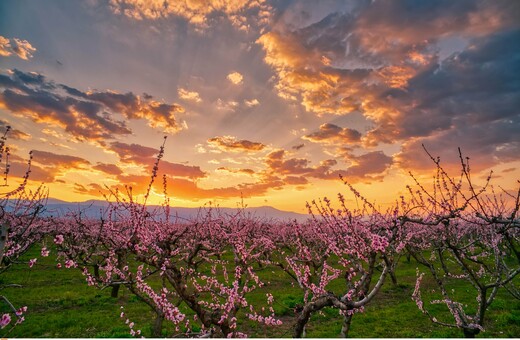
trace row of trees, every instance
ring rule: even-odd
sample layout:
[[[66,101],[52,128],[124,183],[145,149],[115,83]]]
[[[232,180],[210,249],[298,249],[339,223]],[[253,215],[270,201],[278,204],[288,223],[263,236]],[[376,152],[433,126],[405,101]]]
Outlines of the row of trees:
[[[346,186],[362,203],[360,208],[350,209],[342,195],[338,195],[339,206],[335,208],[328,198],[307,203],[313,218],[304,223],[272,221],[247,215],[242,209],[231,215],[222,214],[216,209],[202,210],[198,217],[190,221],[181,221],[170,215],[167,197],[162,208],[153,211],[146,206],[147,194],[143,202],[136,202],[129,187],[126,193],[112,192],[109,206],[100,220],[90,219],[77,212],[59,217],[37,217],[45,197],[41,189],[27,197],[26,190],[17,191],[18,201],[10,194],[1,201],[2,221],[6,236],[0,245],[2,270],[6,269],[33,244],[40,243],[43,238],[54,240],[58,257],[65,267],[81,270],[88,284],[102,289],[110,288],[114,297],[123,286],[144,301],[155,313],[152,336],[161,336],[164,322],[173,322],[176,334],[193,337],[239,337],[248,335],[242,327],[245,319],[274,327],[282,323],[273,310],[273,296],[269,290],[269,274],[273,268],[281,268],[288,280],[301,289],[304,300],[297,308],[292,332],[294,337],[303,337],[312,315],[326,308],[336,308],[343,320],[341,336],[347,336],[355,314],[364,310],[388,279],[397,283],[395,272],[402,255],[411,256],[421,265],[412,297],[420,310],[435,323],[461,329],[465,337],[473,337],[484,329],[486,312],[500,289],[507,290],[515,299],[520,297],[515,279],[520,272],[520,221],[518,217],[520,193],[494,193],[487,180],[478,190],[472,181],[468,162],[461,157],[461,174],[456,178],[449,177],[437,159],[431,158],[436,167],[436,175],[430,188],[417,181],[406,197],[401,197],[392,208],[382,210],[364,198],[344,179]],[[470,307],[458,300],[448,285],[457,280],[467,281],[475,294],[475,304]],[[420,293],[424,272],[433,277],[441,298],[428,304],[423,301]],[[451,314],[451,320],[437,316],[426,307],[432,303],[444,303]],[[163,152],[162,147],[151,177],[150,187],[157,178],[157,171]],[[250,297],[255,292],[265,292],[265,300],[260,303]],[[140,331],[129,321],[131,335],[139,335]],[[42,255],[48,255],[48,248],[42,248]],[[13,316],[22,312],[13,307]]]

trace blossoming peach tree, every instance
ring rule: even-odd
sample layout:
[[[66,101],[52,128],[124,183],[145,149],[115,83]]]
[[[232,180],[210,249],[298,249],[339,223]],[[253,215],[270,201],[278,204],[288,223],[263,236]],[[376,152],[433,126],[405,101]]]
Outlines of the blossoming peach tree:
[[[9,125],[0,140],[0,163],[5,157],[4,182],[3,187],[7,191],[0,193],[0,275],[15,264],[21,263],[20,259],[32,246],[40,241],[45,232],[47,224],[39,216],[44,208],[47,196],[47,192],[42,185],[33,191],[28,190],[26,186],[30,171],[32,155],[29,159],[27,169],[21,184],[13,188],[8,185],[9,163],[10,152],[6,145],[7,135],[10,129]],[[7,307],[9,312],[2,314],[0,318],[0,328],[3,329],[10,325],[8,332],[15,326],[24,321],[24,315],[27,310],[27,306],[16,308],[5,295],[0,295],[0,299]],[[0,290],[10,287],[22,287],[18,284],[4,284],[0,286]],[[35,258],[24,263],[30,267],[36,263],[37,259]],[[47,248],[42,248],[42,256],[48,256]],[[16,321],[12,323],[14,317]]]
[[[410,188],[409,210],[414,212],[400,218],[407,236],[407,248],[415,259],[429,272],[439,291],[438,296],[429,304],[444,304],[452,316],[452,321],[435,315],[423,300],[421,293],[421,284],[425,274],[418,271],[417,281],[412,297],[419,309],[435,323],[443,326],[461,328],[465,337],[473,337],[484,330],[486,312],[501,288],[505,288],[518,299],[518,288],[512,282],[520,272],[519,250],[520,242],[520,221],[518,217],[520,190],[512,194],[508,192],[497,194],[490,185],[491,174],[483,185],[477,190],[470,176],[469,161],[461,156],[461,174],[457,179],[451,178],[441,165],[439,159],[432,158],[436,165],[437,170],[432,189],[428,189],[417,181],[415,190]],[[466,287],[474,293],[474,301],[457,301],[457,281],[468,283]]]

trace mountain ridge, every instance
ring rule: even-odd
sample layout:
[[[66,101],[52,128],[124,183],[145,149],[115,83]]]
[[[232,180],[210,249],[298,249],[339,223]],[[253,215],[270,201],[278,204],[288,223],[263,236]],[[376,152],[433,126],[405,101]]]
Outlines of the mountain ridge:
[[[94,218],[100,218],[110,203],[103,200],[89,200],[81,202],[69,202],[54,198],[49,198],[43,213],[44,216],[62,216],[68,213],[72,213],[80,211],[85,217]],[[283,221],[294,220],[302,222],[310,218],[311,215],[282,210],[269,206],[261,206],[257,207],[248,207],[244,208],[245,213],[252,217],[265,218],[270,218]],[[176,216],[181,219],[187,220],[198,217],[196,216],[210,209],[215,209],[224,214],[233,214],[238,212],[239,208],[217,207],[200,207],[196,208],[182,207],[170,207],[171,216]],[[160,205],[148,205],[146,209],[153,210],[160,207]]]

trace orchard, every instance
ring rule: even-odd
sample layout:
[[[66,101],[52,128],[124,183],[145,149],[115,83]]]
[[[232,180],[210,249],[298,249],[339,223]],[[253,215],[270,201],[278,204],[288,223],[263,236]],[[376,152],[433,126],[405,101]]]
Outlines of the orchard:
[[[120,325],[126,326],[126,335],[138,337],[254,337],[261,336],[292,337],[319,336],[347,337],[365,315],[375,312],[371,305],[385,303],[377,298],[395,288],[411,303],[416,313],[439,329],[446,327],[456,330],[455,336],[473,337],[486,334],[495,301],[499,300],[506,313],[518,313],[520,258],[520,193],[496,192],[490,178],[478,187],[471,178],[468,161],[461,156],[461,170],[458,177],[450,177],[437,158],[430,157],[437,173],[430,187],[416,180],[416,186],[408,188],[409,194],[396,199],[394,207],[382,210],[369,201],[342,177],[346,190],[362,204],[355,209],[348,207],[343,193],[338,194],[338,207],[327,198],[307,203],[310,218],[306,222],[270,220],[253,216],[240,209],[233,214],[225,214],[212,207],[201,210],[197,218],[182,220],[170,214],[166,178],[163,179],[164,203],[160,209],[148,210],[147,199],[153,182],[157,180],[164,145],[158,154],[144,201],[136,202],[129,187],[125,192],[112,191],[107,194],[109,204],[99,219],[84,217],[80,211],[58,216],[42,216],[47,194],[44,187],[32,192],[24,186],[30,174],[31,161],[29,157],[25,179],[20,187],[3,195],[0,206],[1,230],[0,250],[3,304],[0,325],[4,336],[29,334],[24,328],[34,309],[36,314],[52,314],[53,310],[38,311],[39,307],[31,306],[31,297],[26,295],[21,306],[10,300],[9,292],[25,290],[31,283],[20,280],[21,275],[9,275],[10,271],[28,272],[35,270],[52,274],[55,280],[77,274],[89,291],[110,298]],[[338,333],[317,333],[324,318]],[[124,305],[132,301],[144,307],[142,314],[133,312]],[[403,275],[405,266],[409,272],[414,265],[413,277]],[[6,138],[2,138],[2,155],[6,156]],[[390,328],[383,336],[396,336]],[[356,336],[363,335],[363,329],[357,328]],[[291,292],[292,301],[287,301],[287,292]]]

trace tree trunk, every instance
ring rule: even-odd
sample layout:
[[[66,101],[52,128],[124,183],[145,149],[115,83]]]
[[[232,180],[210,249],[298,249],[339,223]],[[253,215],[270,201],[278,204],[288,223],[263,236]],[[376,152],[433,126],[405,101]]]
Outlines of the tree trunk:
[[[1,223],[0,228],[0,265],[1,265],[3,260],[5,248],[7,241],[9,226],[9,221],[6,221]]]
[[[118,295],[120,288],[121,285],[119,284],[113,284],[112,287],[111,293],[111,297],[116,298],[118,297]]]
[[[154,338],[158,338],[162,337],[162,327],[164,319],[164,313],[160,312],[158,312],[152,329],[152,337]]]
[[[393,285],[396,286],[398,285],[397,277],[396,277],[394,269],[396,268],[392,268],[389,272],[391,279]]]
[[[355,314],[347,314],[344,318],[342,327],[340,335],[340,337],[345,338],[347,339],[350,328],[352,319],[354,315]]]
[[[305,336],[305,327],[313,313],[322,309],[333,305],[332,301],[331,296],[322,296],[314,301],[307,303],[303,308],[297,319],[297,321],[294,327],[293,336],[295,338],[301,338]]]
[[[481,330],[475,329],[471,329],[463,328],[463,333],[465,338],[475,338],[476,336],[480,331]]]

